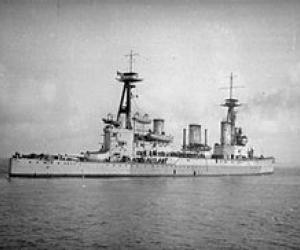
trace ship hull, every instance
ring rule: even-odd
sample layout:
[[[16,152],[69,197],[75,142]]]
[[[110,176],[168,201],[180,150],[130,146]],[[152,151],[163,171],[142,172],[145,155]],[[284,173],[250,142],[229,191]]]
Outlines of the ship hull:
[[[274,162],[273,158],[250,160],[227,160],[201,159],[184,159],[180,158],[174,159],[170,159],[170,163],[166,164],[154,163],[138,163],[126,162],[122,163],[106,162],[87,162],[65,161],[48,161],[32,159],[20,159],[12,158],[10,161],[9,176],[14,177],[94,177],[147,177],[170,176],[174,177],[178,176],[214,176],[237,175],[255,175],[272,174],[274,171]]]

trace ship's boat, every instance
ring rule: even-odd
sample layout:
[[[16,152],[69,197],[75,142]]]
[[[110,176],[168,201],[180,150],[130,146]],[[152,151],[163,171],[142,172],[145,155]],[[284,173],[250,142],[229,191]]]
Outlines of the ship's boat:
[[[142,117],[138,112],[136,113],[135,114],[133,118],[133,122],[134,121],[141,124],[151,124],[152,120],[150,119],[148,114],[144,114]]]
[[[169,135],[165,135],[161,134],[162,135],[158,134],[150,133],[147,135],[147,139],[151,141],[156,141],[160,142],[169,143],[173,141],[173,137]]]
[[[117,127],[121,126],[121,122],[119,121],[117,121],[113,119],[113,115],[109,113],[106,118],[103,118],[102,121],[106,124],[110,124],[116,127]]]
[[[90,161],[104,161],[104,160],[109,158],[109,152],[93,151],[95,152],[91,151],[87,151],[84,155],[85,160]]]

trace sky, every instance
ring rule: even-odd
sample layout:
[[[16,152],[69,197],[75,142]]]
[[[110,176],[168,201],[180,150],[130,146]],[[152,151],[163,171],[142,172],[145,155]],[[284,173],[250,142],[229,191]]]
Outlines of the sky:
[[[36,0],[21,1],[0,0],[0,156],[9,156],[15,152],[77,153],[88,150],[97,150],[100,146],[103,125],[100,120],[108,113],[116,114],[122,87],[115,79],[117,70],[128,71],[128,58],[124,56],[132,50],[139,54],[134,61],[134,68],[144,80],[134,91],[134,110],[149,114],[153,118],[165,118],[165,133],[174,135],[174,143],[178,148],[182,141],[182,129],[191,123],[197,123],[208,129],[208,140],[211,145],[220,140],[220,121],[226,116],[226,110],[219,105],[228,97],[228,91],[221,88],[229,86],[229,74],[234,73],[234,85],[243,87],[234,90],[234,95],[243,104],[238,111],[237,122],[249,139],[249,145],[254,146],[256,154],[273,155],[281,163],[299,163],[300,147],[300,54],[299,50],[300,12],[300,1],[207,1],[58,1]]]

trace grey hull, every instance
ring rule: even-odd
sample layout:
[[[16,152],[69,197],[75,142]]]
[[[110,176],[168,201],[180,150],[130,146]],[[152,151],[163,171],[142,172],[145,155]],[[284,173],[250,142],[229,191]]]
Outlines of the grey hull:
[[[170,176],[174,177],[195,176],[215,176],[238,175],[255,175],[272,174],[274,171],[274,163],[272,158],[251,160],[233,160],[229,161],[221,160],[216,161],[212,159],[186,159],[182,158],[176,159],[172,159],[169,164],[147,163],[122,163],[100,162],[86,162],[64,161],[48,161],[32,159],[17,159],[13,158],[10,160],[9,175],[12,177],[89,177],[151,177]]]

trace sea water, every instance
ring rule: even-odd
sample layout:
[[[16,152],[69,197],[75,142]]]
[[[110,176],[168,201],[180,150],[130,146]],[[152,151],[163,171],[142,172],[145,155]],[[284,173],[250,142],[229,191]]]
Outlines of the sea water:
[[[300,249],[300,166],[298,168],[277,168],[274,175],[258,176],[194,177],[106,178],[51,178],[47,179],[15,178],[8,179],[4,173],[0,179],[0,248],[75,249],[235,249]]]

